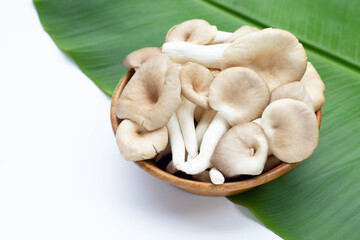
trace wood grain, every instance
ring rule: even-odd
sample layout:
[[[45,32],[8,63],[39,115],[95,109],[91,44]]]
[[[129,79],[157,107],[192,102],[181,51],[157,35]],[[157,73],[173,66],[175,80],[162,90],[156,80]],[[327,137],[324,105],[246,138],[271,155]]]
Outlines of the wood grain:
[[[211,183],[202,182],[184,179],[165,172],[156,166],[152,160],[145,160],[143,161],[139,161],[133,162],[142,169],[155,177],[176,187],[187,192],[200,195],[209,196],[229,196],[244,192],[255,187],[268,182],[284,174],[297,165],[297,163],[287,164],[289,163],[282,163],[270,170],[262,174],[246,180],[225,183],[221,185],[215,185]],[[111,104],[110,115],[113,132],[115,133],[122,119],[117,118],[115,111],[115,105],[123,90],[135,71],[131,68],[120,80],[113,93]],[[321,124],[321,108],[316,114],[318,121],[319,129]]]

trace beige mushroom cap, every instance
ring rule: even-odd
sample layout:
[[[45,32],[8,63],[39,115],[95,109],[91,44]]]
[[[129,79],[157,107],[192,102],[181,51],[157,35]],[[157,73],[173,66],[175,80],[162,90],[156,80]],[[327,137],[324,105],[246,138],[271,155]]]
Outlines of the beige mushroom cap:
[[[302,45],[294,35],[284,30],[276,29],[266,29],[250,33],[234,41],[224,52],[221,57],[221,69],[225,69],[236,66],[248,67],[256,72],[265,80],[269,87],[270,91],[286,82],[299,81],[306,70],[307,58],[305,51]]]
[[[208,100],[209,89],[214,77],[209,70],[201,65],[196,63],[189,62],[184,65],[180,72],[180,76],[181,86],[183,96],[189,100],[196,105],[201,107],[205,109],[210,109],[209,105]]]
[[[305,88],[309,95],[312,101],[315,111],[318,111],[325,102],[324,92],[325,90],[325,85],[321,79],[320,75],[318,74],[316,70],[310,62],[308,62],[307,68],[305,73],[301,80],[302,83],[304,84]]]
[[[165,43],[170,42],[175,42],[179,41],[186,42],[190,42],[196,44],[207,44],[211,42],[215,37],[217,30],[216,26],[210,25],[207,21],[200,19],[192,19],[179,24],[174,26],[168,31],[165,39]]]
[[[248,123],[240,124],[233,127],[225,133],[218,143],[212,156],[211,163],[226,177],[233,177],[241,174],[254,175],[258,175],[263,171],[268,152],[268,145],[266,137],[260,125],[250,122]]]
[[[163,127],[153,131],[149,131],[137,124],[129,120],[123,120],[120,124],[117,130],[116,135],[116,140],[121,153],[126,160],[131,161],[137,161],[141,160],[150,159],[156,156],[159,152],[163,151],[166,147],[168,142],[168,135],[167,128]]]
[[[226,43],[231,43],[238,39],[239,38],[244,36],[250,33],[259,31],[259,29],[258,28],[247,25],[244,25],[235,31],[229,38],[224,41]]]
[[[156,55],[161,53],[161,49],[157,47],[145,47],[147,48],[142,48],[134,51],[128,54],[125,58],[123,62],[124,65],[129,68],[133,68],[137,69],[150,58]]]
[[[280,99],[269,104],[262,114],[262,127],[268,139],[270,151],[280,160],[288,163],[292,163],[302,161],[311,155],[318,143],[319,134],[317,118],[313,111],[304,103],[300,101],[291,99]]]
[[[129,119],[151,131],[164,126],[169,120],[172,115],[181,104],[181,100],[180,96],[181,90],[178,68],[176,64],[172,63],[168,56],[164,54],[158,54],[144,63],[129,81],[116,104],[116,114],[121,119]]]
[[[253,120],[259,117],[269,102],[270,98],[270,93],[267,85],[263,79],[255,72],[249,68],[237,67],[229,68],[221,72],[213,81],[210,87],[209,98],[210,106],[215,110],[233,126],[233,125]]]
[[[314,111],[314,107],[312,101],[309,96],[304,86],[301,82],[297,81],[289,83],[287,83],[282,85],[278,87],[272,91],[271,96],[270,103],[280,99],[287,98],[288,98],[301,101],[311,108],[312,111]]]

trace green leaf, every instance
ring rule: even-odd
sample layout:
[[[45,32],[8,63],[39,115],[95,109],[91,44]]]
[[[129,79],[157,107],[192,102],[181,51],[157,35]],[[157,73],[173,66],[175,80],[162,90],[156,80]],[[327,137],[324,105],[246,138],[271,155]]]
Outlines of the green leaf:
[[[323,114],[319,145],[314,154],[285,175],[269,183],[242,194],[228,198],[232,201],[249,207],[260,220],[276,233],[287,239],[359,239],[360,232],[360,142],[360,2],[356,0],[341,1],[335,0],[302,1],[272,0],[243,0],[239,1],[225,0],[211,0],[207,1],[193,0],[176,1],[166,0],[135,0],[131,1],[111,0],[35,0],[35,5],[45,29],[60,48],[73,58],[83,72],[107,93],[111,94],[117,82],[127,69],[121,64],[125,56],[133,50],[147,46],[161,46],[167,31],[171,26],[191,18],[202,18],[217,26],[220,30],[232,31],[245,24],[261,27],[276,27],[292,31],[305,46],[309,59],[317,69],[326,85],[326,103],[322,110]]]

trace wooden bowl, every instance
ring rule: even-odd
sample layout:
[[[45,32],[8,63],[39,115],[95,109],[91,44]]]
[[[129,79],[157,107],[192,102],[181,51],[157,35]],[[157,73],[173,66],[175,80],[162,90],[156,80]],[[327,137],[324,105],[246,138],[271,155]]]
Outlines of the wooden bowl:
[[[229,196],[244,192],[255,187],[268,182],[284,174],[294,167],[295,167],[297,163],[287,164],[289,163],[282,163],[270,170],[262,174],[249,179],[235,182],[226,182],[221,185],[215,185],[211,183],[189,180],[178,177],[168,173],[162,170],[155,165],[153,161],[149,160],[144,160],[142,161],[134,161],[134,163],[147,172],[155,177],[176,187],[187,192],[200,195],[209,196]],[[121,94],[124,88],[134,73],[135,72],[132,68],[121,78],[114,91],[111,104],[111,121],[114,135],[121,121],[116,115],[115,110],[115,105]],[[321,123],[321,108],[316,114],[318,120],[319,128]]]

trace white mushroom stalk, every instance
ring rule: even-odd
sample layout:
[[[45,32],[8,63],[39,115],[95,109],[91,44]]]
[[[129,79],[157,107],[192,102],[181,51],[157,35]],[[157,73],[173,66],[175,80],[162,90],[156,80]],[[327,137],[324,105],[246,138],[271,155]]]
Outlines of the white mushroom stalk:
[[[172,155],[172,160],[175,167],[180,164],[184,162],[185,162],[185,148],[180,126],[176,113],[174,113],[171,117],[167,124],[167,126],[169,137]]]
[[[210,68],[219,69],[221,68],[220,63],[220,59],[223,53],[230,45],[230,43],[219,44],[207,45],[200,45],[194,44],[187,42],[169,42],[163,44],[162,48],[162,52],[167,54],[174,62],[183,64],[187,62],[193,62],[198,63],[206,67]]]
[[[195,129],[197,141],[198,146],[201,146],[201,143],[205,133],[214,117],[216,115],[216,111],[208,110],[210,111],[205,111]]]
[[[232,36],[233,33],[232,32],[228,32],[222,31],[217,30],[214,40],[209,44],[215,44],[222,43],[226,40],[231,36]]]
[[[229,123],[222,117],[218,113],[216,115],[206,131],[200,148],[200,152],[197,157],[192,159],[188,157],[188,162],[178,165],[176,168],[188,174],[197,174],[205,170],[211,166],[210,161],[212,155],[219,140],[223,135],[230,127]]]
[[[194,112],[196,107],[197,106],[185,98],[183,96],[182,98],[182,103],[178,109],[177,114],[179,121],[184,141],[185,147],[190,158],[193,158],[197,156],[198,152],[198,146],[196,136],[194,121]]]
[[[117,130],[116,135],[116,139],[120,152],[124,156],[125,160],[132,161],[136,161],[154,158],[157,154],[165,149],[167,145],[168,141],[168,132],[166,127],[159,128],[153,131],[149,131],[143,127],[135,123],[130,120],[124,119],[120,124]]]
[[[212,183],[218,185],[223,184],[225,182],[225,178],[221,172],[215,168],[213,167],[210,171],[209,173],[210,177]]]

